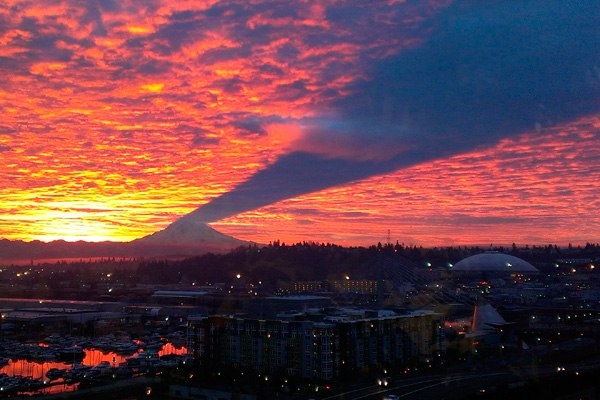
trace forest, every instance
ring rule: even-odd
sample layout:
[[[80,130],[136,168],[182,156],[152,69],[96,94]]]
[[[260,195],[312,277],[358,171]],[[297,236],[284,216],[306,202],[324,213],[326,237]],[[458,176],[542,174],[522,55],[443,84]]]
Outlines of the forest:
[[[519,257],[531,263],[541,270],[557,263],[569,265],[573,262],[593,263],[600,258],[600,246],[596,244],[588,244],[576,247],[570,246],[562,248],[556,245],[520,247],[514,244],[510,247],[492,246],[485,248],[478,246],[466,246],[426,248],[401,244],[379,244],[368,247],[344,247],[332,244],[306,242],[289,245],[275,241],[266,246],[243,246],[224,254],[208,254],[176,260],[154,260],[140,262],[136,274],[141,280],[150,282],[177,283],[184,281],[192,281],[200,284],[218,282],[232,282],[239,273],[247,281],[254,282],[261,281],[264,285],[275,286],[277,282],[302,281],[320,281],[340,279],[345,276],[350,276],[354,279],[376,279],[383,264],[395,263],[412,269],[445,269],[450,270],[452,265],[466,257],[486,251],[498,251]]]

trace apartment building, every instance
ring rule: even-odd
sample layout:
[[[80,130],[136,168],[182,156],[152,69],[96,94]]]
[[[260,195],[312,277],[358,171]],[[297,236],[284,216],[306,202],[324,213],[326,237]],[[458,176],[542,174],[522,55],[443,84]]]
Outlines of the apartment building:
[[[323,313],[320,320],[315,321],[314,316],[296,316],[294,320],[264,319],[217,315],[210,316],[194,321],[196,330],[200,332],[197,336],[204,342],[195,347],[202,348],[201,363],[210,369],[231,368],[250,372],[266,377],[271,374],[283,374],[287,376],[310,379],[330,380],[359,373],[376,372],[384,368],[399,368],[430,364],[441,361],[444,354],[442,316],[432,312],[422,312],[399,315],[391,313],[381,316],[375,312],[347,313],[329,310],[329,313]]]

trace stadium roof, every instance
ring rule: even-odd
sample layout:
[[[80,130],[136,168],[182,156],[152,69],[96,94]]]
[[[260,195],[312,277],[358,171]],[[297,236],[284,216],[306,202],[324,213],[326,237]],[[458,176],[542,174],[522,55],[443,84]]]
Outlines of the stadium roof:
[[[538,269],[526,261],[514,256],[498,252],[491,251],[468,257],[456,263],[452,269],[455,272],[488,272],[511,273],[535,273],[539,272]]]

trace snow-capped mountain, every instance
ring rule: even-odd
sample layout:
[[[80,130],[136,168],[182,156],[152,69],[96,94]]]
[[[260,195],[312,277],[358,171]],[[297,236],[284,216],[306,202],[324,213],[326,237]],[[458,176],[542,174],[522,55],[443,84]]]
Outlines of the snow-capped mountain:
[[[166,248],[170,248],[174,251],[178,250],[190,250],[197,249],[205,251],[219,251],[229,250],[249,243],[227,235],[222,234],[196,218],[189,214],[182,217],[171,224],[167,228],[132,242],[132,244],[152,247],[156,246]]]

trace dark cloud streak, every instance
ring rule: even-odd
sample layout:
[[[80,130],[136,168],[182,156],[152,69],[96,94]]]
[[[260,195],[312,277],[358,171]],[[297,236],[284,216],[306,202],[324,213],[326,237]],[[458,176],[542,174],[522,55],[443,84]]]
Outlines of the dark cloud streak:
[[[249,180],[239,185],[232,191],[199,208],[191,214],[196,218],[206,222],[214,221],[225,218],[243,211],[255,209],[270,204],[276,201],[286,199],[346,182],[370,176],[387,167],[381,164],[364,162],[360,163],[342,159],[325,159],[317,155],[300,152],[295,152],[279,158],[272,166],[257,173]]]

